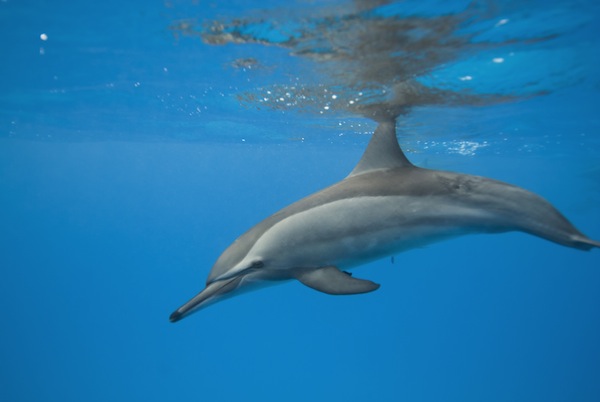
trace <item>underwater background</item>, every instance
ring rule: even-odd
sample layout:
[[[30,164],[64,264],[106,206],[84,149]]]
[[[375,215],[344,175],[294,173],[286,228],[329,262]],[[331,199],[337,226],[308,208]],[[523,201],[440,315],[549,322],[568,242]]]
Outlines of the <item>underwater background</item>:
[[[581,252],[521,233],[467,236],[413,250],[357,268],[357,276],[382,284],[378,292],[338,298],[317,292],[294,281],[227,300],[172,325],[168,315],[202,288],[215,259],[236,237],[275,211],[346,176],[358,161],[376,125],[368,113],[379,105],[394,104],[400,111],[398,137],[410,160],[420,166],[486,176],[528,188],[550,201],[590,238],[600,240],[600,3],[593,1],[308,1],[59,1],[1,0],[0,5],[0,303],[3,311],[0,332],[0,401],[399,401],[600,401],[600,251]]]

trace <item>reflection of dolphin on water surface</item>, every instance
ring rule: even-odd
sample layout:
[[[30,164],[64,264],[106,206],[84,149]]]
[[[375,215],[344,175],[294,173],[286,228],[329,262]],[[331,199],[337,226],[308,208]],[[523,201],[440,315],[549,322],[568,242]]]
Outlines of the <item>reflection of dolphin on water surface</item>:
[[[174,322],[216,301],[271,282],[295,279],[316,290],[335,295],[364,293],[375,290],[380,286],[372,281],[355,278],[343,270],[395,253],[448,238],[471,233],[496,233],[510,231],[523,231],[565,246],[586,250],[600,246],[600,242],[587,238],[547,201],[533,193],[515,186],[483,177],[419,168],[410,163],[398,145],[394,119],[380,123],[359,163],[345,179],[321,191],[298,201],[264,220],[241,236],[220,256],[208,276],[205,289],[173,313],[169,319]]]

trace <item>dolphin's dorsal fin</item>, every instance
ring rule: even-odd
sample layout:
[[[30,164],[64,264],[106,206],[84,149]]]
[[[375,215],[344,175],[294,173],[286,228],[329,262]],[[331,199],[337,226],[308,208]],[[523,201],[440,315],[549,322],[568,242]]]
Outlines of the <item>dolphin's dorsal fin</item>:
[[[389,119],[379,123],[363,155],[358,163],[348,177],[359,175],[371,171],[375,170],[414,166],[405,156],[398,143],[396,135],[395,123],[395,119]]]

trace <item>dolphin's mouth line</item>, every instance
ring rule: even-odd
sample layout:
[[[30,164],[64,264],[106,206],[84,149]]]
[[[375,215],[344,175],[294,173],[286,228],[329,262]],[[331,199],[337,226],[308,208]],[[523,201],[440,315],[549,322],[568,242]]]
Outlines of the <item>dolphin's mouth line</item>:
[[[242,279],[241,278],[247,275],[252,272],[256,271],[258,269],[254,266],[250,266],[250,267],[244,269],[240,271],[232,273],[226,273],[216,278],[212,281],[209,283],[207,283],[207,286],[211,285],[215,283],[228,280],[232,280],[238,278]]]
[[[236,275],[236,276],[220,279],[213,281],[212,282],[207,284],[207,287],[211,285],[215,284],[215,287],[218,283],[222,285],[214,289],[215,293],[216,292],[220,290],[227,285],[233,281],[237,279],[242,279]]]

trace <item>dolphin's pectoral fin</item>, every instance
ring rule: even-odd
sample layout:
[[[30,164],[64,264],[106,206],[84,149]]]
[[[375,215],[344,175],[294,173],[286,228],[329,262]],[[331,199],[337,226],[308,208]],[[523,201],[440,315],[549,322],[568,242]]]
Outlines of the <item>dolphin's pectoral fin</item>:
[[[295,278],[305,285],[316,290],[329,294],[336,295],[341,295],[365,293],[378,289],[380,285],[368,280],[354,278],[346,273],[333,266],[326,267],[313,270],[303,270],[296,274]]]

